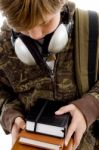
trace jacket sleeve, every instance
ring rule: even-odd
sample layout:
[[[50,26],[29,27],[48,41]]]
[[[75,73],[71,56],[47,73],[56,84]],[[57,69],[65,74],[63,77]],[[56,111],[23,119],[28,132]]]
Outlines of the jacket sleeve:
[[[24,117],[23,115],[23,111],[21,102],[17,99],[17,94],[16,96],[12,88],[11,87],[10,83],[7,78],[2,68],[3,68],[4,65],[6,65],[6,56],[7,54],[5,52],[6,49],[9,49],[10,52],[11,45],[10,36],[10,31],[9,29],[5,24],[1,30],[0,35],[0,122],[6,134],[11,132],[11,129],[14,122],[15,118],[19,116]]]
[[[99,99],[98,99],[94,96],[89,93],[88,93],[81,98],[72,102],[72,103],[78,107],[83,114],[85,118],[87,124],[87,128],[88,127],[95,121],[99,119]]]
[[[16,95],[10,87],[8,87],[1,82],[0,83],[0,122],[6,134],[10,133],[12,128],[12,126],[14,122],[15,118],[20,116],[20,117],[24,118],[24,114],[23,116],[24,112],[23,111],[21,102],[18,100]]]

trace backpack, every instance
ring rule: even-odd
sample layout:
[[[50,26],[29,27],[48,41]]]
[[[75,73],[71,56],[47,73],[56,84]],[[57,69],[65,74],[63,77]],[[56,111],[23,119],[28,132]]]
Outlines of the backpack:
[[[77,8],[75,12],[75,32],[75,67],[77,83],[80,95],[81,95],[91,89],[93,85],[94,85],[98,78],[98,72],[97,74],[98,66],[98,60],[99,42],[99,17],[98,13],[97,13],[93,11],[88,11],[82,10]]]

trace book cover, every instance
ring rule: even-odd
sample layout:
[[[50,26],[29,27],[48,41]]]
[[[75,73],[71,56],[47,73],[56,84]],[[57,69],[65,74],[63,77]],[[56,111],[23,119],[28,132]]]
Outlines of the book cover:
[[[59,101],[54,101],[42,99],[38,99],[38,101],[36,101],[34,106],[31,108],[29,112],[27,112],[26,119],[27,119],[26,122],[26,129],[27,131],[36,132],[48,135],[64,138],[66,132],[70,121],[70,114],[68,113],[61,115],[55,115],[55,111],[59,109],[62,106],[67,105],[63,102]]]
[[[19,134],[18,142],[24,145],[34,146],[35,147],[43,149],[56,150],[62,150],[64,146],[64,139],[62,138],[58,138],[45,135],[36,133],[31,133],[24,130]]]

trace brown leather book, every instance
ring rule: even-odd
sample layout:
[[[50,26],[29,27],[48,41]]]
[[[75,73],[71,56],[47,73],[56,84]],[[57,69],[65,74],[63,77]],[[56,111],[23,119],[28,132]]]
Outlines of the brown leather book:
[[[21,144],[17,141],[13,147],[12,150],[45,150],[40,148],[39,148],[27,145],[25,145]],[[66,147],[65,147],[64,146],[63,150],[72,150],[71,146],[70,148]]]
[[[17,141],[16,142],[14,146],[13,146],[12,150],[45,150],[40,148],[39,148],[27,145],[22,144]],[[72,140],[68,146],[63,148],[63,150],[72,150]]]
[[[21,144],[17,141],[13,147],[12,150],[45,150],[40,148],[39,148],[27,145],[25,145]],[[64,147],[63,150],[72,150],[72,148]]]
[[[64,146],[64,139],[62,138],[58,138],[54,137],[41,134],[35,133],[31,133],[24,130],[19,134],[18,141],[18,143],[25,145],[27,145],[37,147],[42,149],[57,150],[62,150]]]
[[[45,136],[38,134],[40,135],[36,134],[35,134],[37,136],[32,136],[31,134],[35,135],[34,134],[32,133],[27,133],[26,131],[22,131],[19,135],[19,136],[16,142],[12,148],[11,150],[52,150],[51,146],[50,148],[43,148],[45,147],[40,148],[40,145],[38,148],[38,144],[36,147],[33,145],[20,142],[19,140],[23,137],[25,138],[26,136],[27,140],[29,138],[30,139],[36,139],[39,140],[39,137],[41,141],[45,141],[45,143],[48,142],[53,143],[55,143],[53,144],[58,143],[59,146],[60,144],[59,150],[72,150],[73,144],[73,139],[71,139],[67,147],[64,146],[64,142],[63,139],[59,139],[47,136],[43,135]],[[44,140],[43,138],[44,136]],[[27,136],[28,134],[28,137]],[[38,136],[38,139],[37,138]],[[55,140],[56,139],[58,140]]]

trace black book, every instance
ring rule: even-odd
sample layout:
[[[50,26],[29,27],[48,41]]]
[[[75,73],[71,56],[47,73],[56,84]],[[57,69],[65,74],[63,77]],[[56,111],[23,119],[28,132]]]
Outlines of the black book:
[[[70,117],[71,118],[69,113],[68,113],[61,115],[55,115],[55,111],[59,109],[62,106],[67,105],[63,102],[59,101],[55,101],[43,99],[38,99],[35,103],[33,107],[32,106],[29,112],[27,112],[26,119],[26,130],[28,131],[35,132],[39,133],[53,136],[58,137],[64,138],[66,132],[70,121]]]

